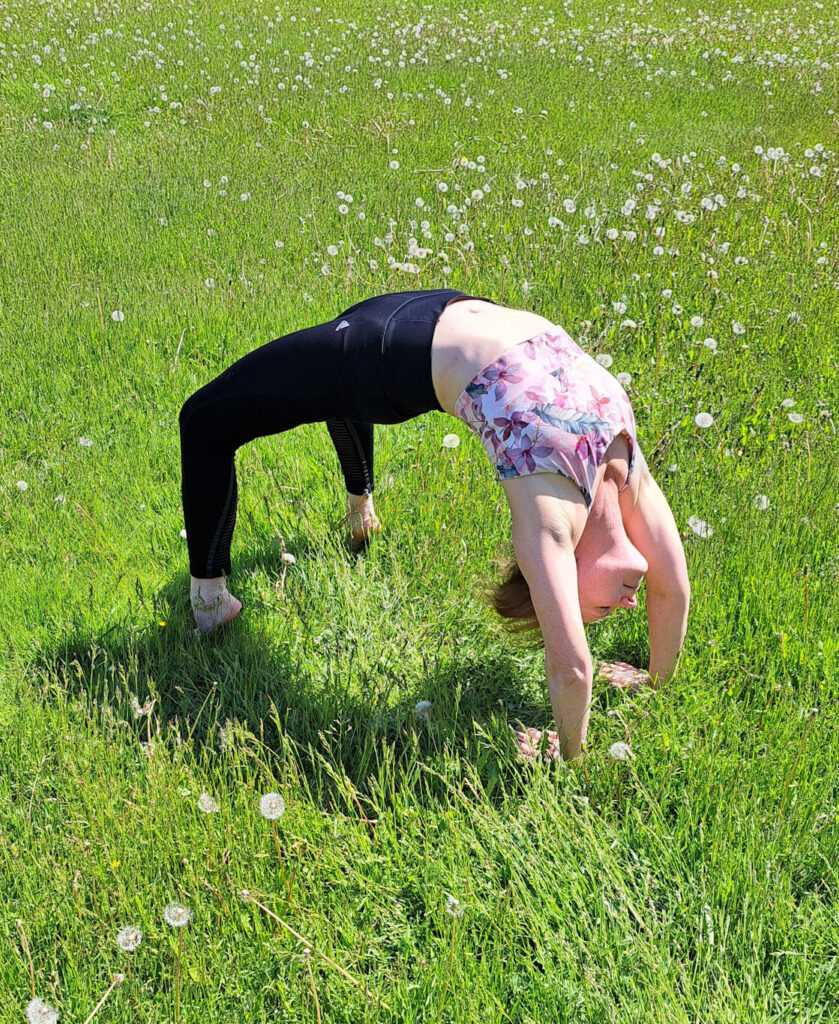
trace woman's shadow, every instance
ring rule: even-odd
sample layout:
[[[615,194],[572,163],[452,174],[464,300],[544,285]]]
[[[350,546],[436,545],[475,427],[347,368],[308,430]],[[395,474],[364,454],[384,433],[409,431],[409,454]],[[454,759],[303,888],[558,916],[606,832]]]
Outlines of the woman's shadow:
[[[267,613],[277,614],[278,604],[251,600],[238,619],[205,636],[196,636],[189,598],[189,575],[184,571],[150,594],[138,589],[127,617],[101,630],[71,630],[34,652],[37,674],[75,698],[85,698],[90,706],[130,724],[141,742],[163,737],[166,732],[192,744],[201,762],[211,764],[220,754],[232,729],[277,755],[291,746],[303,771],[324,779],[319,763],[325,758],[363,794],[385,748],[396,763],[474,741],[473,723],[483,724],[503,711],[511,722],[520,717],[529,724],[553,728],[544,693],[521,681],[521,661],[514,646],[491,657],[466,654],[458,638],[440,634],[436,648],[423,638],[422,671],[406,685],[404,666],[393,664],[383,645],[380,658],[365,651],[364,668],[348,673],[354,641],[333,628],[324,635],[314,635],[289,586],[276,593],[283,614],[296,616],[296,642],[278,642]],[[276,578],[279,559],[276,545],[237,559],[237,575],[268,569]],[[298,559],[330,557],[302,531],[288,540]],[[142,712],[154,700],[151,716]],[[364,550],[348,556],[363,559]]]

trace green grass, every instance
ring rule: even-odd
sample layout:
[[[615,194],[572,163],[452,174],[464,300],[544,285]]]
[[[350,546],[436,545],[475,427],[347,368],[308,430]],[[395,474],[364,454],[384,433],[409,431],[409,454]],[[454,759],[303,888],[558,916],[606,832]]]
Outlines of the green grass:
[[[0,684],[0,1023],[20,1021],[34,990],[68,1021],[86,1022],[118,970],[128,975],[94,1018],[119,1022],[172,1020],[179,935],[162,918],[173,899],[194,911],[183,937],[179,1019],[223,1021],[774,1022],[839,1021],[839,780],[837,776],[839,572],[837,302],[837,3],[718,5],[552,5],[328,5],[252,3],[19,5],[0,0],[0,495],[2,565]],[[545,315],[628,374],[641,445],[683,531],[694,600],[679,672],[660,693],[624,694],[596,681],[587,756],[579,765],[523,765],[515,759],[507,724],[552,725],[541,654],[516,646],[483,601],[510,538],[507,506],[477,439],[444,413],[376,429],[376,507],[385,529],[363,557],[347,551],[338,462],[322,424],[255,442],[239,451],[240,508],[230,584],[245,612],[218,637],[193,637],[181,506],[177,414],[185,397],[251,348],[385,290],[454,287]],[[647,663],[644,603],[588,629],[594,659]],[[272,790],[287,801],[276,844],[258,801]],[[129,964],[115,933],[129,923],[145,933]],[[257,900],[316,948],[307,964],[302,943],[253,901]],[[612,762],[608,746],[629,738],[634,758]],[[205,816],[196,801],[206,791],[220,808]],[[711,537],[693,533],[691,516],[711,524]],[[713,429],[695,427],[698,411],[713,413]],[[417,700],[432,702],[427,722],[414,713]],[[283,577],[282,545],[297,558]],[[754,147],[789,154],[767,162]]]

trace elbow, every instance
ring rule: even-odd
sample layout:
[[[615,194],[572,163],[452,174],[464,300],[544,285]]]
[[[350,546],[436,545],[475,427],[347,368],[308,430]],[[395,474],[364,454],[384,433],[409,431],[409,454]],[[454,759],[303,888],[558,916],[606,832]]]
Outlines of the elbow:
[[[587,659],[571,663],[566,660],[554,659],[546,655],[545,665],[547,678],[553,687],[559,690],[566,690],[585,689],[591,686],[593,675],[593,663],[590,655]]]

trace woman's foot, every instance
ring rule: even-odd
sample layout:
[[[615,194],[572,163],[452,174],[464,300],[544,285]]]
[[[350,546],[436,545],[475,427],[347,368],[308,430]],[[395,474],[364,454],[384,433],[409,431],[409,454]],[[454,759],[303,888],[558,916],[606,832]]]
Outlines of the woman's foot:
[[[195,634],[202,634],[236,618],[242,609],[242,603],[227,591],[224,577],[209,579],[198,579],[191,577],[191,603],[196,623]]]
[[[382,526],[375,513],[371,494],[354,495],[347,492],[347,515],[346,519],[350,527],[350,546],[353,551],[357,551],[368,544],[372,534],[381,532]]]

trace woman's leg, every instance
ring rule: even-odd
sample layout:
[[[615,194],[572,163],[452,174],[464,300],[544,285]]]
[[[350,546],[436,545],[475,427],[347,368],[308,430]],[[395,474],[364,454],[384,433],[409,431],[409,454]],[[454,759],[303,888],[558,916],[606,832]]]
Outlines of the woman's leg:
[[[347,377],[359,372],[358,362],[365,354],[341,344],[341,335],[334,335],[334,325],[328,323],[291,333],[250,352],[184,402],[180,415],[182,492],[192,586],[193,605],[199,629],[209,628],[236,615],[241,605],[227,593],[223,578],[230,573],[230,548],[237,510],[237,482],[234,458],[237,448],[257,437],[279,433],[305,422],[317,422],[335,416],[352,421],[354,410],[348,396]]]

